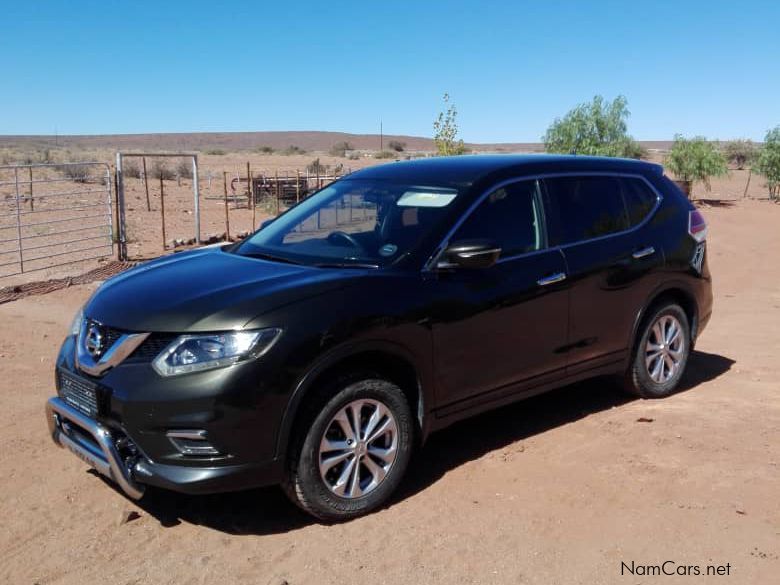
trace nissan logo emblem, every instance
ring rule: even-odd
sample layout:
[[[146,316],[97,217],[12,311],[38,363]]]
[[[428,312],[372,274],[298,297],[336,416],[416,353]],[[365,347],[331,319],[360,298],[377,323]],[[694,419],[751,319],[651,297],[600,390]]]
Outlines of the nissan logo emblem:
[[[102,354],[104,347],[104,336],[97,324],[91,323],[88,327],[85,339],[85,347],[91,356],[97,358]]]

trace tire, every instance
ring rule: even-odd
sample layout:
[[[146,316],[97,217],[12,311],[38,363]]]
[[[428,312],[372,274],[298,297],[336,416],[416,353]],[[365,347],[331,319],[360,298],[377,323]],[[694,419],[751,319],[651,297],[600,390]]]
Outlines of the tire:
[[[692,346],[689,321],[683,309],[673,302],[666,302],[650,309],[639,330],[630,366],[624,381],[625,391],[643,398],[661,398],[672,394],[677,388],[685,370]],[[664,343],[658,343],[660,333]]]
[[[340,379],[309,400],[293,433],[283,488],[290,499],[306,512],[324,521],[343,521],[363,515],[383,505],[396,489],[407,469],[412,450],[415,426],[411,410],[403,391],[394,383],[373,375],[363,375]],[[360,436],[355,431],[355,419],[359,420]]]

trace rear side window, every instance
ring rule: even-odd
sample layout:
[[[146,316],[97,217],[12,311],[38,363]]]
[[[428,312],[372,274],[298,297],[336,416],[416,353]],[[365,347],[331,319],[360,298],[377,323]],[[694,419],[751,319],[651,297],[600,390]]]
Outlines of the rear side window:
[[[501,258],[509,257],[541,249],[545,244],[545,233],[537,180],[517,182],[495,190],[487,196],[456,231],[451,241],[482,239],[494,240],[502,249]]]
[[[623,199],[620,179],[616,177],[602,176],[586,176],[582,177],[560,177],[545,180],[548,193],[558,211],[560,245],[594,238],[607,235],[627,229],[629,225],[625,205]]]
[[[635,226],[642,222],[654,208],[657,200],[657,196],[647,184],[640,179],[627,177],[620,179],[623,188],[622,190],[627,210],[630,226]]]

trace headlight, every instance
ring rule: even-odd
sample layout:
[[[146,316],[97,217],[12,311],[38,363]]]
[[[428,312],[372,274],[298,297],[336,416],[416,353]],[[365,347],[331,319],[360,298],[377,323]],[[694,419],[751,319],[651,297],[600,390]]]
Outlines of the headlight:
[[[84,317],[83,305],[77,312],[74,316],[73,320],[70,326],[69,335],[72,336],[76,336],[79,334],[82,321]]]
[[[228,366],[247,359],[259,357],[268,351],[283,331],[277,327],[259,330],[239,331],[215,334],[191,335],[183,335],[174,340],[153,362],[154,369],[162,376],[171,376]]]

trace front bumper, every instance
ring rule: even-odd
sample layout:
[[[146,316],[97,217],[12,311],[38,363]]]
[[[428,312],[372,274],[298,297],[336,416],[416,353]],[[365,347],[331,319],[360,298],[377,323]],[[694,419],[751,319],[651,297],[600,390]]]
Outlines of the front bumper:
[[[231,465],[215,467],[193,467],[156,463],[139,452],[126,453],[128,439],[101,423],[85,416],[59,398],[53,396],[46,404],[47,423],[52,439],[56,444],[69,450],[105,477],[115,482],[126,495],[136,500],[143,496],[146,486],[150,485],[188,494],[203,494],[237,490],[278,483],[282,476],[282,467],[278,460],[257,464]]]
[[[49,399],[46,405],[46,413],[49,430],[53,441],[60,446],[66,448],[101,474],[117,483],[124,493],[134,499],[139,499],[144,494],[144,486],[133,479],[133,468],[136,463],[133,458],[121,458],[115,439],[110,430],[102,424],[83,415],[59,398],[54,397]]]

